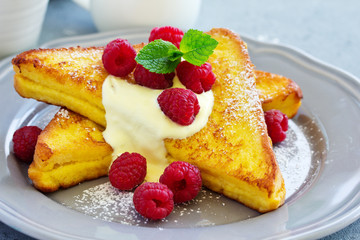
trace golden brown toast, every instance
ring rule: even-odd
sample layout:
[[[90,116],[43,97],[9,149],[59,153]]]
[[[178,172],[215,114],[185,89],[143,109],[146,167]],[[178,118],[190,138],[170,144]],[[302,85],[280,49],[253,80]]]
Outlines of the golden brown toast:
[[[44,192],[52,192],[62,188],[66,188],[77,184],[84,181],[94,179],[106,175],[111,161],[112,148],[104,140],[102,134],[103,128],[90,120],[62,107],[55,115],[39,136],[35,150],[34,159],[28,170],[28,174],[33,183],[36,188]]]
[[[210,189],[223,194],[261,212],[266,212],[278,208],[285,200],[285,189],[284,182],[274,155],[271,142],[268,136],[260,101],[255,86],[253,67],[249,57],[246,45],[239,36],[226,29],[213,29],[208,33],[220,43],[208,60],[211,64],[216,77],[216,81],[212,89],[214,96],[214,104],[212,112],[205,127],[190,137],[183,139],[165,139],[165,143],[168,153],[168,158],[173,161],[186,161],[199,167],[204,185]]]
[[[165,143],[170,161],[179,160],[190,162],[200,168],[205,186],[213,190],[223,194],[261,212],[266,212],[277,208],[284,202],[285,194],[285,189],[283,180],[272,150],[271,142],[267,134],[260,100],[256,90],[253,68],[247,52],[246,46],[237,35],[227,29],[213,29],[208,33],[220,42],[209,60],[213,67],[217,80],[213,87],[215,101],[213,111],[206,126],[199,132],[188,138],[179,140],[166,138]],[[101,101],[101,85],[107,75],[101,63],[102,48],[71,48],[56,50],[35,50],[18,55],[13,61],[15,72],[15,87],[22,96],[29,97],[59,105],[63,105],[93,120],[101,125],[105,126],[104,112]],[[141,45],[135,46],[138,50]]]
[[[272,109],[277,109],[285,114],[290,118],[295,116],[301,104],[301,100],[303,96],[300,87],[294,82],[290,79],[283,76],[267,72],[257,70],[255,71],[256,79],[256,87],[259,93],[260,100],[262,101],[262,107],[265,112]]]
[[[104,47],[91,47],[87,48],[77,47],[53,49],[41,49],[26,51],[16,56],[12,61],[13,67],[15,72],[14,81],[14,86],[19,95],[26,98],[32,98],[55,105],[62,106],[89,118],[102,126],[106,126],[105,115],[105,111],[102,102],[102,85],[108,74],[104,68],[101,60]],[[138,51],[145,45],[142,43],[133,46]],[[134,82],[133,75],[129,75],[127,79],[130,82]]]
[[[79,47],[64,49],[45,49],[31,50],[20,54],[12,60],[13,65],[16,73],[14,79],[14,86],[17,92],[23,97],[32,98],[52,104],[63,106],[80,114],[88,117],[100,125],[105,126],[104,108],[102,104],[102,83],[108,74],[104,68],[101,59],[103,51],[102,47],[83,48]]]

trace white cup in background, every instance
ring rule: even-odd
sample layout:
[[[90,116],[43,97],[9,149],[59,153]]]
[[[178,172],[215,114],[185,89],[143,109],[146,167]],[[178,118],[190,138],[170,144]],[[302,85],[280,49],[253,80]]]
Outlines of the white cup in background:
[[[40,35],[45,14],[47,8],[48,0],[0,0],[0,58],[32,48],[36,47]]]
[[[90,11],[94,21],[95,25],[99,31],[107,31],[131,27],[152,27],[169,25],[183,29],[192,28],[199,14],[201,4],[201,0],[73,0],[77,3]]]

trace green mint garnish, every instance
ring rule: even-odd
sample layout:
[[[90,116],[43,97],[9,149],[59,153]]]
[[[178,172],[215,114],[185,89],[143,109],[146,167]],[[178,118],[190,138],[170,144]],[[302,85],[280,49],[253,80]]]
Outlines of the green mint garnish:
[[[202,32],[198,30],[191,29],[185,33],[182,40],[180,44],[180,52],[184,53],[183,58],[187,61],[194,65],[200,66],[206,62],[211,54],[212,54],[218,43],[215,39],[211,38],[211,36]]]
[[[135,59],[136,61],[151,72],[162,73],[168,73],[173,72],[176,67],[180,61],[183,54],[180,52],[176,46],[169,42],[160,39],[149,43],[138,53]]]
[[[136,61],[151,72],[159,73],[163,74],[173,72],[181,61],[181,57],[192,64],[199,66],[205,63],[216,47],[218,42],[209,35],[197,30],[191,29],[185,33],[180,44],[180,51],[176,46],[169,42],[161,40],[156,40],[146,45],[137,55],[135,59]]]

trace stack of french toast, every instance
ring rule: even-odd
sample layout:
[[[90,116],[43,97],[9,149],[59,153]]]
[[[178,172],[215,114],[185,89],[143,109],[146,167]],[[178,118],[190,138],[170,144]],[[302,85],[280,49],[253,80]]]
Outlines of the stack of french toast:
[[[302,92],[296,83],[285,77],[271,73],[255,70],[248,53],[246,45],[237,34],[227,29],[215,28],[206,33],[218,41],[218,45],[208,60],[217,79],[212,89],[214,96],[214,106],[206,126],[192,136],[182,139],[164,139],[168,162],[185,161],[197,166],[200,170],[204,186],[214,191],[224,195],[260,212],[266,212],[276,209],[284,203],[286,190],[282,176],[274,154],[271,140],[268,135],[263,112],[272,109],[278,109],[290,118],[296,114],[301,104]],[[12,61],[15,73],[14,80],[15,89],[22,97],[31,98],[61,107],[39,136],[35,150],[34,159],[29,168],[28,175],[37,189],[44,192],[52,192],[62,188],[67,188],[84,181],[107,175],[112,159],[112,147],[103,139],[102,132],[106,127],[105,111],[102,101],[102,85],[108,74],[102,63],[103,47],[73,47],[69,48],[31,50],[18,55]],[[134,84],[133,72],[123,79]],[[138,51],[146,44],[142,43],[133,46]]]

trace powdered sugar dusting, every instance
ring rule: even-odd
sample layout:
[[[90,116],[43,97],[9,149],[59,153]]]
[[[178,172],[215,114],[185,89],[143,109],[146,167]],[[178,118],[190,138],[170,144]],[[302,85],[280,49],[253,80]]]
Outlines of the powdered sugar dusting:
[[[133,192],[124,191],[120,191],[111,186],[110,181],[102,184],[92,187],[83,191],[82,194],[74,196],[75,203],[74,205],[74,209],[84,213],[93,217],[96,219],[98,218],[107,221],[116,221],[125,224],[138,225],[142,220],[137,214],[132,201],[133,196]]]
[[[60,119],[68,119],[70,118],[69,113],[65,108],[61,108],[56,114],[56,116],[59,118],[57,119],[58,121],[60,117]]]
[[[286,196],[287,198],[294,194],[305,181],[309,173],[309,170],[311,166],[311,157],[312,155],[310,146],[304,135],[302,131],[294,122],[290,120],[289,123],[289,127],[285,141],[282,142],[274,147],[274,151],[282,174],[284,179],[286,190]]]
[[[83,191],[83,193],[74,197],[75,202],[74,209],[94,217],[96,219],[98,218],[107,221],[112,221],[119,222],[123,224],[127,224],[139,226],[140,225],[145,225],[150,222],[146,219],[142,218],[136,211],[132,200],[133,198],[133,192],[129,191],[121,191],[116,189],[108,182],[106,182]],[[182,205],[175,205],[172,215],[178,215],[177,219],[171,220],[176,223],[181,222],[181,218],[185,218],[191,214],[201,214],[204,207],[197,206],[200,204],[207,198],[212,198],[214,194],[203,189],[200,197]],[[158,221],[164,223],[169,221],[169,218]],[[223,196],[218,195],[213,197],[218,200]],[[206,223],[202,222],[203,225],[214,225],[210,222]]]
[[[259,117],[262,113],[262,108],[258,93],[257,94],[255,83],[256,83],[253,69],[253,65],[247,56],[248,56],[248,50],[246,44],[240,44],[241,50],[244,57],[244,62],[242,63],[240,69],[238,59],[223,59],[229,66],[229,73],[225,75],[224,83],[231,89],[231,95],[226,98],[225,109],[225,113],[229,118],[228,124],[232,124],[230,120],[235,120],[240,117],[246,117],[246,124],[242,127],[247,128],[251,128],[251,132],[257,135],[260,130],[262,135],[264,134],[265,128],[263,124],[259,119]]]
[[[67,77],[73,82],[82,83],[86,88],[86,89],[92,92],[99,92],[101,89],[102,82],[108,74],[104,68],[101,62],[101,57],[103,52],[103,48],[99,48],[93,47],[91,48],[72,47],[63,50],[65,51],[61,51],[61,56],[59,56],[63,61],[58,63],[57,67],[62,69],[66,73]]]
[[[179,205],[175,205],[173,212],[165,219],[156,222],[145,219],[137,213],[132,202],[133,192],[124,191],[120,191],[111,186],[108,181],[86,189],[79,194],[74,196],[73,203],[69,204],[71,208],[97,219],[108,221],[117,222],[124,224],[137,226],[176,227],[186,227],[209,226],[239,221],[258,216],[258,213],[222,195],[213,192],[206,189],[202,189],[196,198],[186,203]],[[290,120],[286,140],[280,144],[273,147],[285,182],[287,193],[287,198],[294,194],[303,185],[307,178],[311,167],[311,158],[312,154],[310,146],[301,128],[296,125],[292,120]]]
[[[133,196],[133,192],[124,191],[120,191],[112,187],[109,181],[84,190],[81,194],[74,196],[74,203],[70,205],[73,209],[97,219],[114,222],[118,222],[122,224],[137,226],[176,227],[192,227],[209,226],[244,220],[258,215],[258,213],[224,196],[205,189],[202,189],[196,198],[186,203],[175,205],[173,211],[167,218],[157,221],[152,221],[144,218],[139,214],[136,211],[132,201]],[[240,212],[246,214],[238,214]]]

